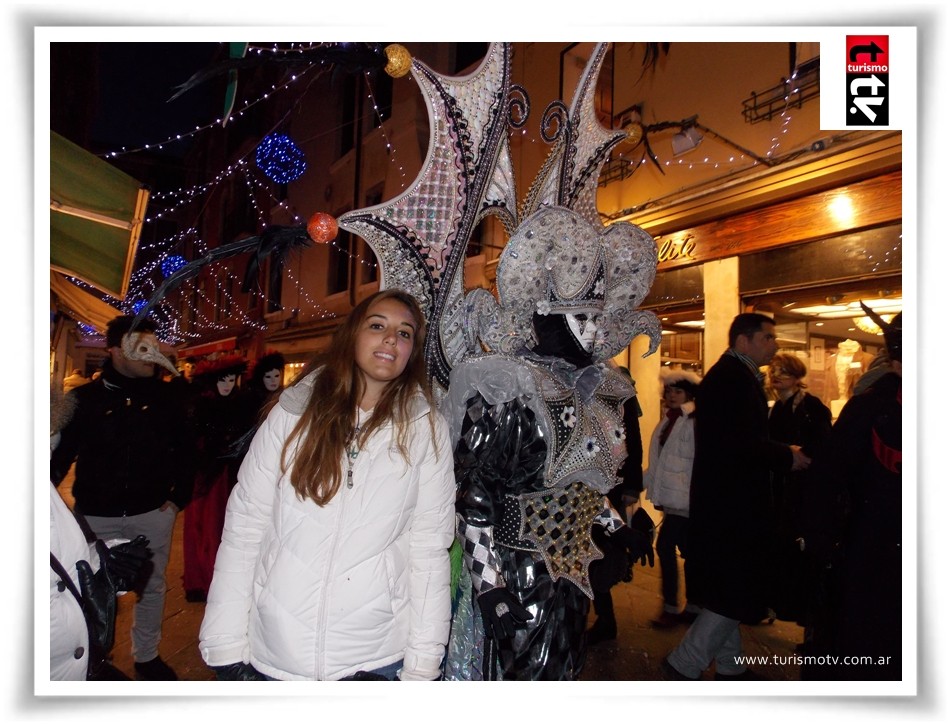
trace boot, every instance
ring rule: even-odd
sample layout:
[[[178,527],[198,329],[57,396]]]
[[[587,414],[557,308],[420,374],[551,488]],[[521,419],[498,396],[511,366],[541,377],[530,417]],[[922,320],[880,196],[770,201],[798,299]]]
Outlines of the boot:
[[[617,627],[615,618],[611,616],[598,616],[593,624],[586,632],[588,647],[603,641],[612,640],[616,639],[617,633]]]

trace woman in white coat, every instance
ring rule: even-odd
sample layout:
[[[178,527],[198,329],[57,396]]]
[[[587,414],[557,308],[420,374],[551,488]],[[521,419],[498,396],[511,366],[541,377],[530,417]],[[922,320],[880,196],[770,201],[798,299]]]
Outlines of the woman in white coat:
[[[695,398],[700,379],[697,374],[684,370],[669,370],[664,368],[661,377],[665,415],[651,435],[648,467],[644,474],[644,485],[647,497],[663,515],[656,544],[661,573],[661,583],[664,605],[659,617],[651,621],[654,627],[665,628],[693,621],[700,609],[688,602],[681,612],[679,605],[679,570],[677,550],[685,560],[688,549],[688,526],[690,486],[695,448],[694,426]]]
[[[453,538],[455,490],[452,453],[447,428],[428,393],[423,350],[425,320],[414,298],[398,290],[385,290],[361,302],[338,329],[329,348],[309,363],[297,383],[286,389],[255,436],[230,499],[200,635],[201,655],[221,679],[323,680],[356,679],[439,680],[450,621],[449,550]]]

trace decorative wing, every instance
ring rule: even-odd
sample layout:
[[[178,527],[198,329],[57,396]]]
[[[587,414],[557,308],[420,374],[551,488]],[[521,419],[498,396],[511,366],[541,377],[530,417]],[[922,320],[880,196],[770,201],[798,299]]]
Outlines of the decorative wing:
[[[463,270],[466,246],[476,225],[488,214],[496,214],[510,231],[516,226],[516,195],[508,140],[511,53],[508,44],[492,44],[480,66],[469,76],[445,77],[413,59],[411,72],[422,91],[429,112],[430,130],[427,156],[415,181],[397,198],[376,206],[355,210],[339,216],[338,225],[364,238],[380,259],[381,288],[399,287],[411,293],[420,301],[430,323],[426,344],[426,359],[437,396],[448,387],[450,369],[467,354],[462,322]]]
[[[597,45],[584,70],[575,93],[569,112],[561,101],[555,101],[549,105],[542,119],[542,134],[544,139],[555,144],[531,187],[522,207],[521,219],[525,219],[543,206],[562,206],[571,209],[596,226],[602,223],[596,204],[597,184],[601,169],[611,150],[626,137],[625,131],[608,129],[601,125],[594,106],[595,84],[610,44],[604,43]],[[552,125],[556,130],[549,134]]]

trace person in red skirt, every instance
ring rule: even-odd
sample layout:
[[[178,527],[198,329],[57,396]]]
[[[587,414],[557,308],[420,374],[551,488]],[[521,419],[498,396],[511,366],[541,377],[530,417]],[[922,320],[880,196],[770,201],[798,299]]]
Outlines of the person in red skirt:
[[[193,417],[198,453],[193,499],[185,514],[183,536],[183,583],[187,602],[204,602],[212,579],[215,559],[221,536],[228,497],[237,479],[237,472],[246,449],[238,443],[254,424],[253,407],[248,397],[238,386],[238,378],[247,368],[247,361],[238,355],[200,361],[193,376],[199,392],[194,404]]]

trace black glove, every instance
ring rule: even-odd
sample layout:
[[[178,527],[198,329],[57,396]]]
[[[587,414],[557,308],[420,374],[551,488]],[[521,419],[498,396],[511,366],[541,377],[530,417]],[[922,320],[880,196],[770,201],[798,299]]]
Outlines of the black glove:
[[[261,681],[265,678],[249,663],[238,662],[227,665],[210,667],[216,673],[216,679],[220,681]]]
[[[611,539],[618,542],[626,548],[628,559],[632,562],[638,562],[643,566],[648,565],[653,568],[655,561],[655,556],[651,537],[647,532],[624,525],[610,534]]]
[[[476,599],[480,609],[487,633],[491,635],[496,641],[510,638],[514,636],[516,628],[533,618],[532,614],[504,587],[498,587],[478,595]]]
[[[144,535],[140,535],[131,541],[116,545],[108,549],[103,564],[108,570],[117,591],[133,591],[140,580],[144,566],[153,554],[148,548],[149,541]]]
[[[76,564],[79,587],[82,597],[82,608],[89,632],[90,656],[91,668],[96,669],[106,659],[114,644],[116,609],[116,589],[107,568],[101,565],[94,573],[89,563],[80,559]],[[105,545],[99,540],[96,545],[101,561],[106,549]]]

